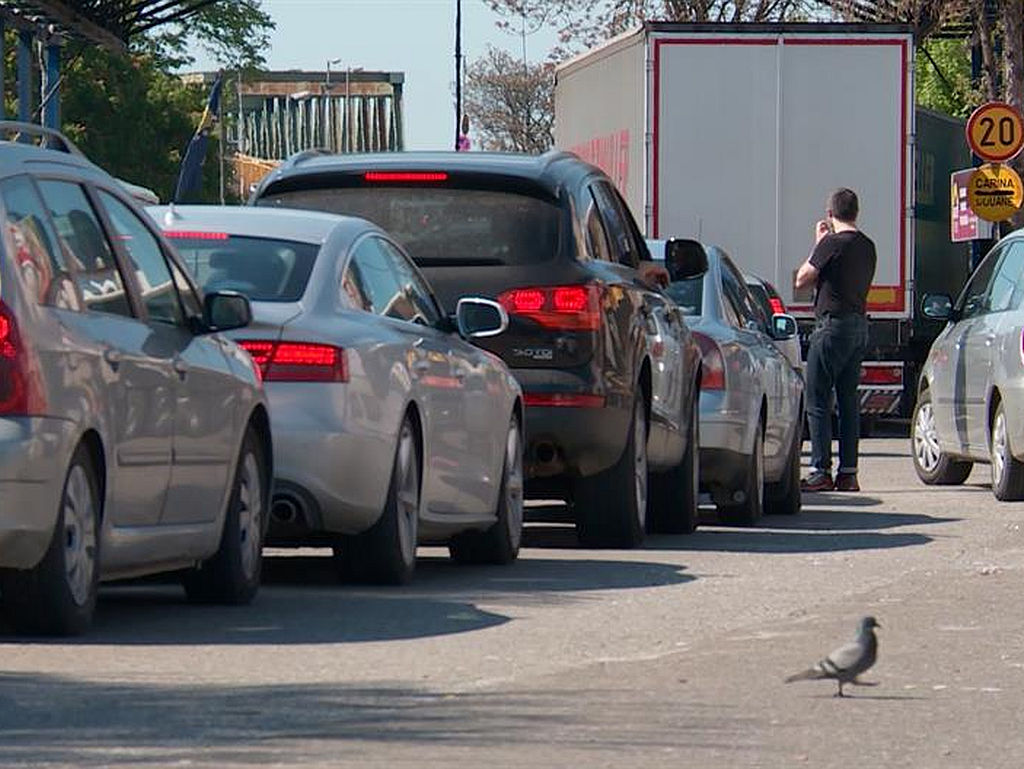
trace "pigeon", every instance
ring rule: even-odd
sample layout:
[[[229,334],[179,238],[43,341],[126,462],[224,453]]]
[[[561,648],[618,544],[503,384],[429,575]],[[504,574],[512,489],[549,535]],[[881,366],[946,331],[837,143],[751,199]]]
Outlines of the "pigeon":
[[[785,683],[804,680],[835,679],[838,684],[838,690],[835,696],[843,697],[843,684],[848,683],[856,685],[870,685],[857,680],[859,675],[871,668],[876,661],[878,644],[874,631],[875,627],[881,627],[873,616],[865,616],[860,622],[858,631],[854,640],[836,649],[809,669],[792,675],[785,679]]]

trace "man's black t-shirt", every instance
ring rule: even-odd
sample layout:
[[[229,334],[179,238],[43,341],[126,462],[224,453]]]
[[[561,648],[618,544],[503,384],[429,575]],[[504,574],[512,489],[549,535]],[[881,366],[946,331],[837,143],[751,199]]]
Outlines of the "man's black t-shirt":
[[[876,265],[876,249],[872,240],[859,231],[843,231],[827,235],[816,245],[809,262],[819,270],[814,314],[819,317],[830,315],[864,314],[868,291],[873,279]]]

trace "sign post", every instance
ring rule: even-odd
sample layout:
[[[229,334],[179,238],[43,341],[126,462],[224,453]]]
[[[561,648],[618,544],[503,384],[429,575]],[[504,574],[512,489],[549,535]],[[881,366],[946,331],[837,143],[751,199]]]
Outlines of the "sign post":
[[[1018,174],[1010,167],[1002,164],[1017,156],[1024,147],[1024,119],[1014,107],[1003,102],[988,102],[975,110],[968,120],[965,131],[968,144],[976,156],[987,163],[974,170],[966,181],[967,200],[970,210],[980,218],[990,222],[1000,222],[1010,218],[1024,204],[1024,187]],[[957,222],[952,222],[952,230],[955,238]],[[957,178],[954,174],[953,187],[957,187]]]

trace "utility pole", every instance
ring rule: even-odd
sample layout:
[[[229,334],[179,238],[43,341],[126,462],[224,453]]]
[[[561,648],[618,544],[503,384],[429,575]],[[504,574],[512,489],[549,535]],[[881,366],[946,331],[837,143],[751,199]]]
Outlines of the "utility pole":
[[[456,151],[459,149],[460,141],[461,115],[461,102],[462,98],[461,89],[461,62],[462,58],[461,43],[461,0],[456,0],[456,27],[455,50],[455,60],[456,64],[455,71],[456,98],[454,147]]]
[[[217,105],[217,124],[218,132],[219,162],[219,200],[221,205],[225,205],[225,145],[227,137],[224,123],[223,98],[219,98]],[[222,70],[219,75],[222,79],[224,75]]]

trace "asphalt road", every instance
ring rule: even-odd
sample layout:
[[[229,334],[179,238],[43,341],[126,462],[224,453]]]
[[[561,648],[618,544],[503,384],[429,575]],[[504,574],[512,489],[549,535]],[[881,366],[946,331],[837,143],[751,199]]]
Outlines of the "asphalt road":
[[[19,639],[0,629],[0,766],[309,766],[672,767],[1018,767],[1024,764],[1024,613],[1020,601],[1024,563],[1023,504],[997,504],[987,486],[987,467],[978,468],[963,488],[925,489],[912,472],[905,438],[864,441],[860,494],[808,494],[802,516],[768,518],[756,529],[718,527],[710,510],[706,525],[690,537],[654,537],[642,551],[605,551],[576,549],[571,529],[531,525],[519,563],[501,568],[456,566],[438,549],[423,550],[414,585],[396,590],[337,585],[327,557],[317,551],[275,552],[266,563],[266,583],[254,607],[235,609],[188,606],[173,585],[142,584],[104,588],[94,632],[74,642]],[[881,622],[879,664],[865,677],[876,686],[848,689],[852,697],[836,699],[832,682],[781,683],[852,635],[859,617],[870,612]]]

